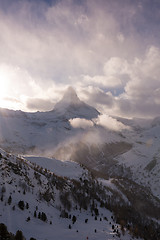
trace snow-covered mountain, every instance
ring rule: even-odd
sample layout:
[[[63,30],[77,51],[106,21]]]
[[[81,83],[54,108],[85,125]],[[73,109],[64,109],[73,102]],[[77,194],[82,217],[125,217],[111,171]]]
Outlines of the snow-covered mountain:
[[[79,130],[74,129],[70,124],[69,119],[78,118],[90,119],[95,118],[99,115],[99,112],[94,108],[86,104],[79,99],[75,91],[70,87],[69,87],[65,93],[61,101],[57,103],[52,111],[46,112],[27,113],[20,111],[16,111],[4,109],[0,109],[0,146],[5,149],[15,153],[26,153],[34,151],[35,152],[46,152],[55,147],[60,143],[71,137],[75,135]]]
[[[158,117],[154,120],[136,119],[131,120],[117,117],[113,117],[106,120],[111,122],[113,118],[118,123],[120,123],[127,127],[127,130],[114,131],[103,126],[97,124],[96,118],[100,113],[94,108],[86,104],[79,99],[74,89],[69,87],[61,100],[57,103],[52,111],[48,112],[25,113],[25,112],[2,109],[0,111],[0,146],[7,151],[17,154],[31,154],[49,157],[55,157],[59,159],[76,161],[84,165],[92,171],[97,171],[101,174],[112,177],[116,176],[129,178],[150,188],[155,195],[160,198],[160,190],[156,186],[159,182],[160,177],[159,172],[160,167],[159,154],[160,127]],[[71,125],[70,119],[79,119],[89,121],[93,124],[88,128],[75,127]],[[149,166],[153,164],[152,169]]]
[[[55,112],[56,110],[56,114],[61,115],[65,115],[65,117],[70,118],[78,117],[88,119],[92,119],[97,117],[100,113],[94,108],[85,103],[79,99],[75,91],[72,87],[68,87],[68,88],[64,94],[63,98],[55,105],[54,110]]]
[[[27,113],[20,111],[16,111],[4,109],[0,109],[0,147],[4,149],[0,154],[1,168],[1,188],[7,187],[4,195],[1,189],[1,197],[5,195],[5,200],[1,206],[1,216],[3,221],[11,232],[15,233],[18,229],[22,229],[28,240],[32,236],[39,239],[41,234],[43,239],[52,239],[53,229],[53,225],[48,223],[55,219],[55,239],[64,239],[64,236],[68,236],[68,239],[81,239],[81,235],[85,240],[87,233],[94,239],[109,239],[113,232],[110,225],[114,225],[112,214],[118,223],[122,220],[121,228],[127,227],[127,221],[131,223],[129,232],[130,231],[132,235],[135,230],[135,222],[139,221],[139,228],[137,236],[143,237],[150,236],[147,240],[154,239],[159,240],[159,231],[156,222],[160,221],[160,191],[159,187],[160,183],[160,130],[159,117],[151,120],[139,119],[126,119],[114,116],[105,118],[94,108],[81,101],[73,88],[69,87],[61,100],[57,103],[52,111],[46,112]],[[48,217],[46,225],[32,215],[38,203],[40,207],[39,213],[45,212]],[[64,204],[68,204],[72,206],[70,210],[71,219],[59,218],[60,212],[68,207]],[[26,209],[22,214],[21,209],[19,209],[18,202],[19,197],[31,206],[30,210]],[[95,214],[90,210],[95,198],[99,214],[99,221],[95,223]],[[153,239],[147,229],[142,230],[145,224],[149,226],[154,225],[157,233]],[[8,224],[9,218],[14,219],[23,218],[17,226],[14,221],[13,226]],[[79,211],[80,207],[77,198],[81,199],[81,194],[85,200],[82,204],[84,208]],[[101,215],[107,210],[106,217],[111,224],[102,221]],[[79,219],[78,225],[74,224],[71,226],[73,214]],[[98,196],[91,196],[94,189],[99,192]],[[121,239],[128,239],[128,233],[123,237],[123,229],[121,235]],[[90,222],[90,231],[85,223],[85,219]],[[43,225],[43,229],[47,236],[43,235],[39,224]],[[14,199],[10,205],[7,203],[10,196]],[[107,199],[108,207],[104,209],[105,203],[104,199]],[[4,151],[16,154],[16,156],[8,154]],[[32,230],[33,224],[37,234]],[[23,158],[15,157],[23,154]],[[23,194],[23,190],[27,191],[27,195]],[[17,211],[12,210],[17,206]],[[71,228],[69,232],[68,228],[69,224]],[[124,211],[126,217],[122,216]],[[50,201],[45,201],[49,197]],[[118,239],[118,235],[113,235]],[[62,227],[63,232],[59,231]],[[23,228],[26,223],[27,227]],[[75,120],[76,124],[72,124]],[[50,179],[54,180],[54,184]],[[114,233],[116,232],[113,226]],[[80,231],[82,235],[78,234]],[[8,216],[6,213],[7,208]]]

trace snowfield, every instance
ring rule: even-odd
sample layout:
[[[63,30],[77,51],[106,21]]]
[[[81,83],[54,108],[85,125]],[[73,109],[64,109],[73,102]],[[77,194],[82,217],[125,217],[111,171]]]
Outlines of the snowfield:
[[[35,163],[40,166],[49,170],[54,173],[58,176],[65,177],[73,179],[79,179],[86,171],[77,163],[68,161],[64,161],[53,159],[43,157],[31,156],[24,156],[25,158],[26,159],[33,163]]]

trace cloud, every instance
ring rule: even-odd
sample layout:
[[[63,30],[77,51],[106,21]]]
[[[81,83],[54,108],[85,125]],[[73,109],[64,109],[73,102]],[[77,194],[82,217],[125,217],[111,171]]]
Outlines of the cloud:
[[[97,86],[87,87],[83,92],[84,95],[86,95],[85,100],[97,107],[101,111],[107,114],[115,115],[119,115],[127,117],[154,117],[160,114],[160,110],[159,106],[160,102],[160,62],[160,48],[154,46],[150,46],[146,51],[144,55],[140,58],[135,58],[131,61],[119,58],[112,58],[108,60],[105,64],[105,71],[109,78],[115,77],[121,81],[121,85],[113,88],[104,82],[103,89],[98,88],[98,80],[97,82]]]
[[[122,123],[108,115],[104,114],[103,115],[99,115],[98,118],[94,119],[92,120],[94,121],[78,118],[70,119],[69,121],[72,127],[75,128],[80,128],[87,129],[94,126],[94,124],[101,126],[109,130],[117,131],[121,131],[125,129],[131,129],[127,126],[126,126]]]
[[[40,78],[34,78],[27,70],[11,65],[4,64],[0,64],[0,84],[1,90],[0,101],[1,107],[17,109],[21,108],[20,109],[24,111],[43,110],[49,110],[53,109],[54,103],[60,99],[64,89],[65,85],[60,83],[55,84],[51,79],[47,79],[46,83]]]
[[[112,76],[106,77],[108,76],[101,75],[97,75],[93,77],[87,75],[83,77],[83,80],[84,84],[82,85],[86,85],[87,84],[91,86],[96,86],[103,87],[114,88],[120,86],[122,84],[120,79],[117,78]]]
[[[0,100],[0,103],[2,108],[6,108],[15,110],[20,109],[24,109],[24,105],[23,101],[22,101],[19,99],[12,97],[4,97],[3,99],[3,96]]]
[[[81,128],[86,129],[92,127],[93,127],[94,124],[93,123],[91,120],[89,120],[78,118],[73,118],[75,119],[70,119],[69,121],[72,127],[75,128]]]
[[[121,87],[125,88],[123,87],[127,84],[125,83],[130,80],[129,76],[130,72],[129,65],[127,61],[127,60],[117,57],[111,57],[109,60],[104,63],[103,71],[103,75],[97,75],[93,76],[85,75],[82,76],[80,85],[83,86],[87,85],[109,89],[115,89]]]
[[[128,65],[127,61],[124,59],[122,59],[118,57],[112,57],[105,63],[104,67],[104,71],[106,76],[114,76],[126,74],[129,72]]]
[[[25,1],[24,1],[9,5],[7,14],[2,11],[0,16],[1,18],[1,44],[5,49],[5,55],[3,50],[1,53],[1,60],[2,60],[26,69],[36,76],[40,75],[44,78],[52,78],[56,81],[61,80],[62,81],[68,80],[68,75],[91,74],[98,74],[103,67],[106,57],[110,57],[114,54],[122,54],[121,47],[124,51],[124,47],[122,44],[117,38],[117,32],[119,33],[120,27],[114,15],[110,12],[111,6],[103,1],[99,4],[94,1],[86,1],[86,3],[80,4],[76,4],[75,1],[59,1],[55,4],[50,6],[45,6],[41,0],[37,7],[36,2]]]
[[[159,95],[160,77],[159,79],[160,73],[160,49],[156,47],[152,46],[146,51],[144,58],[139,59],[135,59],[135,60],[130,66],[130,81],[128,81],[125,87],[125,93],[119,98],[119,102],[116,103],[120,106],[120,111],[121,109],[123,113],[124,105],[125,107],[125,114],[127,110],[127,112],[131,114],[129,115],[147,116],[149,117],[158,115],[160,114],[159,107]]]
[[[4,97],[3,100],[6,101],[18,103],[21,103],[18,99],[9,97]]]
[[[18,1],[0,1],[0,27],[1,31],[0,42],[1,46],[0,51],[0,81],[3,97],[10,97],[16,99],[22,103],[16,107],[28,111],[34,108],[37,110],[44,110],[49,108],[50,104],[59,100],[66,86],[72,85],[87,102],[95,106],[109,114],[118,114],[124,116],[141,116],[150,117],[160,114],[159,106],[160,100],[159,88],[160,50],[159,37],[160,39],[159,8],[160,2],[147,0],[146,2],[139,0],[132,1],[128,0],[124,1],[97,0],[77,1],[70,0],[54,1],[32,1],[28,0]],[[32,99],[35,104],[30,104]]]
[[[159,60],[160,54],[160,49],[153,46],[151,46],[146,53],[144,59],[136,59],[132,65],[130,66],[131,70],[131,81],[129,81],[125,88],[126,92],[131,96],[138,97],[149,96],[150,93],[151,95],[151,91],[157,89],[158,85],[159,87],[160,80],[159,76],[160,72],[160,58]]]
[[[51,100],[47,99],[33,98],[28,98],[26,104],[27,109],[31,110],[32,111],[37,111],[35,110],[39,109],[39,111],[48,111],[53,109],[54,108],[54,104]]]
[[[81,98],[89,104],[94,106],[94,107],[98,108],[102,105],[104,105],[110,108],[113,107],[114,103],[114,99],[111,93],[112,92],[105,92],[99,88],[91,86],[88,87],[84,89],[80,89],[80,94]]]
[[[118,121],[110,116],[103,114],[105,115],[101,115],[96,119],[95,120],[96,124],[97,124],[104,127],[104,128],[115,131],[121,131],[125,129],[129,129],[129,127],[124,125],[124,124]]]

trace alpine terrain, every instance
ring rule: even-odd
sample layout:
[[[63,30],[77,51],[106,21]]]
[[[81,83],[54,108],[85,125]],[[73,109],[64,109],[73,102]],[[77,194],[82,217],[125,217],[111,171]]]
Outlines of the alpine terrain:
[[[31,113],[0,108],[0,227],[0,239],[54,240],[72,240],[76,239],[106,240],[117,239],[126,240],[133,239],[160,240],[160,117],[153,119],[127,119],[114,116],[103,115],[93,107],[81,101],[73,88],[69,87],[61,100],[57,103],[52,111]]]

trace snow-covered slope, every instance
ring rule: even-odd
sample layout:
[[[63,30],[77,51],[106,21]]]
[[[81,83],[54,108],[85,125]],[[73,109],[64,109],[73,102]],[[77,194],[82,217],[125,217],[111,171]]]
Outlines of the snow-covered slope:
[[[142,128],[137,131],[132,132],[129,136],[133,146],[131,150],[121,155],[117,156],[116,160],[120,163],[119,164],[123,165],[130,168],[133,175],[132,174],[132,179],[138,183],[150,189],[154,194],[156,196],[160,199],[160,187],[159,189],[160,183],[160,144],[159,146],[160,138],[160,125],[149,125],[151,126],[143,129]]]
[[[25,159],[29,160],[29,161],[38,165],[44,168],[46,168],[53,172],[58,176],[65,177],[72,179],[78,179],[83,175],[85,174],[86,170],[83,169],[80,165],[75,162],[67,161],[63,161],[51,158],[42,157],[32,156],[25,156]]]
[[[64,172],[62,174],[58,162],[54,161],[54,166],[52,170],[48,171],[46,168],[50,167],[49,158],[45,168],[41,167],[34,163],[39,161],[32,158],[30,159],[35,162],[32,163],[25,159],[14,156],[0,150],[0,196],[1,200],[0,209],[0,222],[5,224],[9,232],[16,233],[17,230],[21,230],[26,238],[28,240],[32,237],[39,240],[66,239],[74,240],[89,239],[99,240],[112,239],[121,239],[125,240],[134,239],[129,234],[129,230],[126,229],[126,224],[124,223],[119,224],[115,223],[116,219],[120,223],[116,215],[116,209],[115,212],[115,217],[109,209],[112,209],[109,204],[121,202],[123,206],[129,207],[128,203],[125,203],[121,197],[112,187],[106,186],[91,177],[88,172],[78,166],[80,179],[78,180],[70,178],[57,176],[55,173],[59,168],[59,175],[65,175]],[[134,236],[134,223],[131,235],[132,233]],[[73,170],[75,167],[75,163],[73,163]],[[156,223],[153,223],[156,229]],[[42,159],[38,160],[42,163]],[[117,197],[115,200],[115,193]]]

